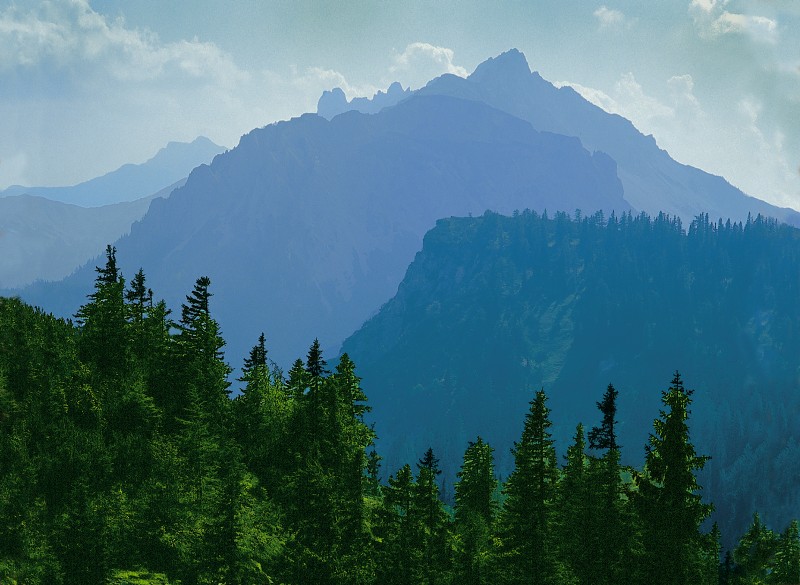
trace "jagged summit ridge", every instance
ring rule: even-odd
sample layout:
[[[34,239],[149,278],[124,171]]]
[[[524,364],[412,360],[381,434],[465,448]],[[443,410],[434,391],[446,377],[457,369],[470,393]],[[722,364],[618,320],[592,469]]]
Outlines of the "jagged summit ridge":
[[[396,81],[389,85],[385,92],[379,90],[372,98],[362,97],[356,97],[349,101],[341,87],[336,87],[329,91],[324,91],[318,102],[317,114],[329,120],[342,113],[353,110],[368,114],[374,114],[387,107],[393,106],[414,93],[408,88],[404,89],[400,83]]]
[[[506,81],[514,79],[523,79],[531,76],[532,72],[528,62],[524,54],[517,49],[511,49],[496,57],[490,58],[478,65],[475,70],[467,79],[480,83],[492,80],[501,76]]]

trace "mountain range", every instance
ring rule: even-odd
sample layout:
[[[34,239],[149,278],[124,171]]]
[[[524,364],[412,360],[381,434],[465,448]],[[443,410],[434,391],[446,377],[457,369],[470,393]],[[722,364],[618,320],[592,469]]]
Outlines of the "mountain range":
[[[719,177],[677,162],[657,146],[655,139],[638,131],[630,121],[618,115],[608,113],[589,102],[568,86],[558,88],[531,70],[524,55],[515,48],[479,65],[466,79],[449,73],[433,80],[414,94],[421,95],[446,95],[482,102],[529,122],[538,130],[578,137],[588,150],[605,152],[616,161],[625,199],[633,209],[654,215],[662,212],[679,217],[687,226],[698,214],[709,213],[712,217],[745,221],[748,215],[761,214],[800,227],[800,213],[793,209],[776,207],[744,193]],[[397,91],[375,96],[376,106],[387,102],[387,97],[403,98]],[[319,106],[329,115],[331,99],[321,99]],[[367,111],[363,103],[353,100],[349,108]]]
[[[126,164],[117,169],[99,177],[72,186],[60,187],[29,187],[14,185],[0,192],[0,197],[19,195],[32,195],[59,202],[86,207],[98,207],[118,203],[135,201],[153,194],[186,178],[190,171],[201,164],[210,162],[213,157],[225,149],[205,137],[199,137],[189,143],[171,142],[144,163],[136,164]]]
[[[490,208],[507,213],[527,207],[557,209],[596,208],[628,210],[613,160],[605,154],[585,151],[578,139],[537,131],[527,122],[478,102],[445,96],[416,96],[372,116],[350,111],[329,121],[312,114],[252,131],[235,148],[192,172],[184,186],[174,191],[169,199],[154,201],[147,215],[116,243],[120,263],[128,277],[142,266],[155,292],[177,307],[200,275],[209,275],[220,306],[220,319],[233,361],[241,358],[263,329],[281,350],[271,357],[284,366],[305,352],[314,336],[332,351],[392,295],[425,235],[441,216],[479,214]],[[65,315],[75,311],[95,275],[90,264],[62,284],[31,287],[22,292],[24,298]]]
[[[209,161],[223,149],[206,138],[201,137],[190,143],[171,142],[145,163],[137,165],[126,165],[101,177],[70,187],[12,187],[0,193],[0,288],[20,288],[38,280],[49,281],[61,280],[103,252],[106,246],[130,231],[131,225],[145,215],[153,198],[167,198],[175,188],[183,185],[189,172],[198,165]]]
[[[467,444],[480,435],[494,447],[499,472],[505,476],[514,468],[510,450],[520,434],[528,402],[541,387],[548,395],[559,453],[565,452],[580,421],[589,429],[600,424],[602,416],[595,406],[610,382],[619,391],[617,432],[624,463],[639,466],[661,405],[660,396],[677,368],[694,392],[690,423],[698,453],[713,456],[700,480],[705,496],[718,504],[716,517],[725,535],[739,534],[746,529],[754,509],[778,526],[794,515],[800,502],[794,487],[800,468],[800,437],[796,425],[800,316],[796,301],[800,293],[800,230],[758,217],[752,222],[715,224],[705,216],[693,223],[687,235],[676,218],[625,215],[606,219],[600,214],[573,219],[562,213],[549,217],[526,211],[511,218],[489,213],[481,217],[445,219],[432,229],[393,298],[342,346],[356,364],[368,393],[386,476],[432,447],[451,486]]]
[[[36,195],[14,195],[0,198],[0,288],[19,288],[37,281],[57,281],[66,277],[102,252],[107,244],[114,241],[129,231],[132,224],[143,217],[149,208],[152,200],[158,197],[168,197],[171,191],[184,183],[184,179],[152,195],[132,201],[88,208],[52,200]]]
[[[477,430],[497,444],[502,466],[532,390],[544,385],[561,420],[554,431],[563,440],[580,420],[592,425],[593,405],[610,381],[621,391],[621,443],[634,454],[658,410],[658,393],[678,367],[696,393],[701,446],[712,448],[722,471],[707,481],[711,494],[728,489],[739,508],[727,511],[733,520],[762,507],[788,479],[769,466],[752,476],[753,459],[789,461],[797,449],[787,412],[794,408],[796,337],[796,230],[762,218],[800,225],[800,214],[747,196],[721,178],[677,162],[628,121],[597,108],[568,87],[557,88],[531,71],[523,55],[513,50],[483,63],[467,79],[445,74],[414,93],[396,86],[372,100],[347,100],[341,90],[322,96],[319,112],[252,130],[232,149],[195,168],[169,198],[154,198],[146,214],[115,242],[118,262],[128,280],[142,266],[150,288],[176,311],[199,275],[211,277],[212,312],[221,324],[229,362],[236,367],[264,330],[273,361],[285,368],[318,337],[330,358],[348,336],[365,327],[343,345],[363,372],[365,391],[388,418],[379,421],[389,462],[415,460],[429,440],[446,461],[454,461]],[[90,292],[98,257],[62,281],[3,291],[63,316],[71,316]],[[450,417],[449,439],[424,434]],[[410,424],[405,448],[391,444],[401,424]],[[771,477],[768,488],[744,487],[745,477]],[[780,501],[788,509],[798,502]]]
[[[677,163],[626,120],[598,109],[569,88],[557,89],[530,70],[522,54],[513,50],[481,64],[467,79],[445,74],[414,94],[396,86],[372,101],[376,114],[347,111],[328,119],[311,114],[254,130],[242,138],[238,146],[193,171],[186,184],[165,201],[157,201],[128,235],[116,242],[122,267],[129,276],[141,266],[150,279],[152,288],[174,306],[180,303],[198,275],[209,274],[222,308],[219,316],[234,364],[245,354],[262,329],[281,348],[271,357],[285,367],[317,336],[331,353],[393,294],[425,233],[441,217],[484,213],[485,209],[506,213],[527,208],[539,211],[667,211],[689,222],[694,212],[739,219],[758,213],[797,223],[797,214],[746,196],[720,178]],[[98,260],[57,285],[39,285],[17,292],[27,300],[63,315],[71,315],[82,301]],[[343,107],[369,108],[364,100],[342,101],[343,95],[326,99]]]

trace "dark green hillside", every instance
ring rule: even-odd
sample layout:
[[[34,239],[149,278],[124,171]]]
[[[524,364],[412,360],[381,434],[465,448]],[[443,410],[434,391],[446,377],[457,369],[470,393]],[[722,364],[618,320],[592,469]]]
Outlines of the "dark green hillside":
[[[72,322],[60,320],[13,299],[0,298],[0,582],[4,585],[519,585],[531,583],[558,585],[626,583],[632,585],[794,584],[800,580],[800,532],[789,516],[770,525],[787,528],[779,535],[757,516],[721,565],[720,530],[703,525],[712,508],[698,476],[709,458],[696,447],[688,426],[694,398],[677,371],[666,391],[660,383],[658,408],[637,423],[644,430],[637,445],[648,444],[647,457],[637,470],[621,466],[619,393],[609,384],[599,403],[597,391],[583,398],[587,405],[597,401],[596,424],[577,427],[567,450],[557,449],[553,421],[571,412],[556,413],[545,389],[528,392],[527,403],[504,423],[518,428],[510,473],[502,482],[496,476],[495,447],[480,436],[463,444],[451,508],[442,499],[443,456],[429,447],[391,468],[373,446],[374,433],[364,421],[371,409],[354,362],[343,354],[336,365],[326,363],[318,339],[285,375],[273,364],[263,333],[243,361],[240,393],[232,399],[230,373],[218,322],[213,316],[211,279],[200,276],[177,314],[155,299],[141,270],[128,283],[118,269],[114,248],[108,247],[106,266],[97,269],[95,287]]]
[[[800,231],[759,217],[744,223],[713,223],[701,217],[685,230],[679,221],[664,216],[576,217],[558,213],[554,218],[527,211],[510,218],[490,213],[480,217],[441,220],[429,234],[394,298],[342,346],[359,363],[365,386],[370,387],[381,448],[391,467],[431,444],[442,455],[445,471],[453,474],[466,441],[480,432],[497,448],[498,468],[505,476],[513,465],[508,450],[521,428],[514,414],[523,410],[532,389],[547,388],[554,414],[553,434],[564,449],[577,421],[596,425],[594,403],[611,380],[619,391],[618,430],[624,463],[639,464],[642,460],[641,437],[646,436],[649,414],[658,409],[660,383],[678,366],[696,388],[693,432],[702,451],[715,454],[703,477],[725,533],[743,531],[753,509],[762,510],[771,523],[791,515],[800,502],[791,486],[800,475],[800,377]]]

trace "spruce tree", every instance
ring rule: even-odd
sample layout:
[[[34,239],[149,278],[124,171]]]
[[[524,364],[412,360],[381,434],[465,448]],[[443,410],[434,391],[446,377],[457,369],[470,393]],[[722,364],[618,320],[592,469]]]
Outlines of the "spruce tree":
[[[521,439],[512,450],[515,466],[504,487],[506,497],[500,519],[499,527],[503,550],[502,569],[502,581],[510,585],[537,583],[546,584],[557,583],[558,570],[554,540],[554,515],[553,508],[557,475],[556,456],[550,432],[551,423],[544,390],[539,390],[530,404],[530,410],[527,414]]]
[[[418,582],[425,585],[432,585],[443,582],[447,578],[450,567],[450,561],[448,519],[439,496],[439,486],[436,480],[441,473],[439,466],[439,459],[435,457],[432,448],[428,448],[423,456],[417,463],[418,472],[416,480],[415,499],[415,505],[422,529],[420,533],[421,541],[418,546],[423,551]]]
[[[774,556],[773,567],[770,580],[774,583],[784,585],[800,583],[800,533],[797,520],[793,520],[779,538]]]
[[[590,536],[595,525],[595,510],[591,504],[590,493],[595,487],[590,485],[590,479],[588,461],[585,451],[586,446],[583,424],[578,424],[572,445],[568,449],[565,457],[566,461],[558,488],[558,507],[561,512],[558,516],[559,548],[560,555],[575,577],[578,585],[584,585],[593,582],[595,553],[594,540]]]
[[[378,557],[376,582],[389,585],[414,585],[420,582],[419,574],[424,555],[422,534],[423,528],[418,508],[415,504],[416,485],[410,465],[406,464],[394,476],[390,476],[387,484],[383,489],[383,504],[376,528],[379,544],[376,551]]]
[[[251,350],[242,367],[242,375],[239,380],[245,383],[243,390],[233,401],[234,421],[233,429],[248,469],[254,473],[262,486],[271,493],[275,492],[282,477],[289,472],[290,461],[287,452],[288,447],[287,430],[289,411],[288,398],[280,382],[274,382],[268,363],[265,336],[261,333],[256,344]]]
[[[643,526],[643,548],[641,571],[644,582],[654,585],[681,585],[701,582],[703,578],[703,565],[697,562],[696,551],[704,548],[704,539],[699,530],[700,525],[711,512],[711,505],[703,503],[695,472],[702,469],[708,457],[698,456],[690,440],[688,424],[692,391],[685,388],[679,373],[675,372],[671,385],[662,395],[662,402],[667,409],[654,422],[654,430],[645,449],[646,454],[644,470],[633,475],[637,490],[633,495]]]
[[[498,506],[495,496],[495,491],[498,483],[494,472],[493,449],[479,437],[476,442],[470,442],[465,452],[462,466],[457,475],[458,481],[455,486],[455,528],[458,543],[456,559],[455,580],[466,585],[481,585],[495,583],[495,578],[489,560],[492,550],[491,537]]]
[[[118,393],[121,380],[127,372],[129,344],[126,323],[126,312],[124,300],[125,282],[118,268],[116,258],[116,249],[109,245],[106,249],[106,262],[104,267],[96,267],[97,274],[94,291],[88,296],[89,301],[78,309],[76,318],[81,330],[78,347],[80,359],[91,367],[103,395],[108,394],[106,404],[112,404],[113,395]]]
[[[182,308],[175,346],[175,358],[174,382],[180,402],[174,403],[179,442],[193,480],[188,487],[187,502],[191,502],[194,511],[204,519],[204,529],[193,545],[192,556],[197,560],[188,571],[188,580],[224,580],[234,545],[230,514],[225,508],[231,497],[231,488],[242,478],[241,452],[233,441],[230,424],[229,375],[231,369],[224,361],[222,350],[224,343],[219,331],[219,326],[210,313],[210,278],[200,276]]]
[[[611,383],[609,384],[603,396],[602,401],[596,403],[603,416],[602,422],[599,427],[593,427],[588,435],[590,449],[601,450],[618,450],[621,448],[617,443],[616,433],[615,428],[617,424],[616,417],[617,408],[616,403],[618,392]]]
[[[733,557],[735,562],[739,581],[747,584],[766,583],[771,576],[773,559],[779,544],[778,536],[763,523],[758,513],[754,513],[752,522],[745,534],[741,537],[734,551]]]
[[[587,526],[587,534],[592,552],[590,560],[591,568],[589,581],[602,585],[608,585],[626,580],[626,569],[631,565],[626,560],[629,556],[630,523],[626,521],[623,500],[623,489],[620,473],[620,449],[616,435],[616,400],[619,392],[609,383],[601,401],[596,403],[602,415],[601,425],[591,429],[588,435],[590,449],[603,451],[601,458],[591,457],[589,469],[589,481],[591,485],[587,494],[590,502],[590,517]]]

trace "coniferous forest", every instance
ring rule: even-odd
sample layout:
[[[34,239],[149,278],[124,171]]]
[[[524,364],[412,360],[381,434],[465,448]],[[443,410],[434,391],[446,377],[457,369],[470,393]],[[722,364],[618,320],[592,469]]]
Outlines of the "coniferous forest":
[[[210,279],[201,276],[177,314],[157,300],[140,270],[129,282],[118,271],[114,248],[109,248],[94,288],[72,322],[56,319],[15,299],[0,299],[0,582],[27,584],[218,584],[613,584],[787,584],[800,582],[800,537],[797,523],[768,528],[755,513],[751,526],[731,551],[721,551],[719,529],[704,522],[712,512],[695,477],[714,453],[696,453],[689,430],[693,394],[678,372],[668,380],[649,437],[641,437],[647,457],[639,469],[622,466],[616,428],[616,389],[598,387],[596,419],[576,424],[574,438],[566,453],[555,453],[546,389],[533,389],[522,432],[513,448],[514,470],[502,483],[494,474],[494,448],[477,436],[465,448],[453,502],[442,502],[439,462],[433,448],[398,469],[384,470],[373,444],[376,431],[365,423],[368,389],[362,389],[355,364],[344,353],[335,366],[326,362],[317,342],[285,373],[271,361],[263,334],[241,365],[241,392],[233,395],[222,335],[212,312]]]

